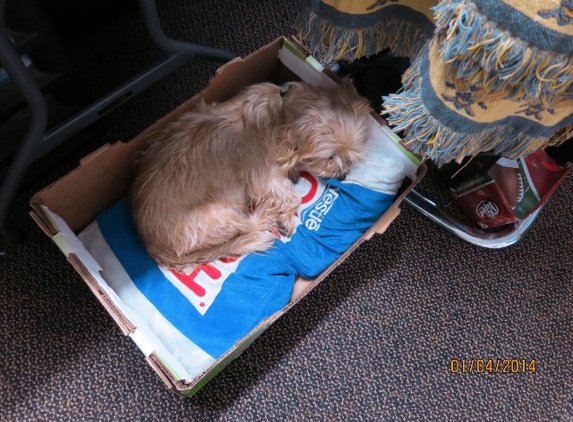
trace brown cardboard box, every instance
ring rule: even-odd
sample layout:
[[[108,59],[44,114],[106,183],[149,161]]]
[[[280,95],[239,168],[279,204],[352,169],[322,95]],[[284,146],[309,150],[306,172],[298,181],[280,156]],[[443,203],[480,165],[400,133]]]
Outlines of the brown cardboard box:
[[[426,167],[399,145],[398,139],[373,112],[373,117],[379,121],[379,134],[388,138],[389,148],[396,148],[403,156],[408,168],[409,184],[385,214],[336,262],[315,280],[300,280],[296,283],[291,301],[284,309],[263,321],[224,355],[201,374],[190,379],[178,375],[177,363],[146,339],[146,333],[133,318],[122,301],[106,283],[101,274],[98,264],[76,236],[103,211],[126,195],[134,176],[132,165],[134,155],[145,143],[146,138],[155,130],[189,109],[201,96],[208,101],[220,101],[230,98],[245,86],[262,81],[282,82],[299,78],[314,84],[335,84],[334,79],[294,40],[280,38],[243,59],[239,58],[221,67],[205,89],[159,121],[128,143],[120,142],[105,146],[81,160],[78,168],[50,186],[34,195],[30,203],[33,210],[31,216],[45,233],[54,241],[117,323],[125,335],[129,335],[142,351],[149,363],[170,388],[185,396],[191,396],[244,350],[279,317],[290,309],[319,283],[362,242],[369,239],[376,233],[382,234],[400,212],[399,205],[406,194],[424,175]]]

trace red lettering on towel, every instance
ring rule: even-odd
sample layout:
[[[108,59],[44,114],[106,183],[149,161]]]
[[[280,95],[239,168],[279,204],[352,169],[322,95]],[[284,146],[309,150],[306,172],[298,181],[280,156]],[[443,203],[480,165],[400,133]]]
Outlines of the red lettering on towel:
[[[195,294],[200,297],[205,296],[206,292],[205,288],[203,287],[194,280],[201,270],[211,279],[216,280],[220,278],[222,274],[218,269],[208,264],[202,264],[197,267],[192,273],[188,275],[172,271],[171,272],[180,281]]]
[[[305,171],[301,171],[299,174],[300,177],[303,178],[309,182],[311,186],[308,192],[305,196],[302,197],[302,204],[305,204],[312,200],[316,194],[318,189],[318,182],[316,178],[314,177],[309,173]]]
[[[203,264],[198,266],[189,274],[173,271],[161,266],[159,268],[167,279],[197,310],[201,315],[205,315],[218,296],[226,279],[235,271],[242,257],[240,256],[232,256],[216,260],[207,264]]]

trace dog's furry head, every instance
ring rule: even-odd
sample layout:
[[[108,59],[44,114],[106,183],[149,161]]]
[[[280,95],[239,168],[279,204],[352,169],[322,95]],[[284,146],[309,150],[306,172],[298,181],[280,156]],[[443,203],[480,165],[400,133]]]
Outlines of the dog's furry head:
[[[350,79],[344,79],[337,87],[331,90],[314,87],[304,83],[296,82],[288,83],[283,91],[283,113],[286,124],[282,127],[282,159],[295,163],[297,168],[307,170],[319,177],[332,178],[343,178],[348,172],[353,164],[360,161],[363,155],[363,149],[371,134],[370,106],[368,100],[358,95]]]

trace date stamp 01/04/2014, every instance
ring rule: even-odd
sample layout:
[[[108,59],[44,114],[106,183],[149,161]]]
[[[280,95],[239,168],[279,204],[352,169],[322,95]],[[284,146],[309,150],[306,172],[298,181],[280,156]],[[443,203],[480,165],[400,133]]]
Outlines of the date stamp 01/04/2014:
[[[501,373],[505,374],[528,373],[537,373],[537,363],[535,359],[451,359],[449,369],[451,373]]]

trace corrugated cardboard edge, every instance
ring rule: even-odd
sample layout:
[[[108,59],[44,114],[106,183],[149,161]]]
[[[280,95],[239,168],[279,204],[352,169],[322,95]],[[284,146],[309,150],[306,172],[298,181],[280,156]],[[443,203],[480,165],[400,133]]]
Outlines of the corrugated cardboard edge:
[[[113,300],[109,297],[108,293],[103,290],[97,281],[78,256],[74,253],[67,253],[66,248],[62,249],[62,243],[57,242],[56,239],[61,233],[46,213],[42,207],[38,205],[34,211],[29,213],[32,218],[41,229],[53,242],[57,244],[65,255],[68,261],[85,282],[92,292],[111,316],[120,328],[124,335],[128,335],[134,332],[136,327],[115,304]]]
[[[185,396],[182,392],[186,390],[187,386],[186,382],[178,379],[174,376],[172,372],[169,368],[161,359],[158,354],[154,352],[145,358],[148,363],[159,376],[168,388],[172,390],[178,394]]]
[[[44,213],[37,211],[40,209],[36,203],[34,206],[34,210],[29,212],[29,214],[34,221],[43,232],[47,236],[51,238],[56,234],[57,234],[58,230],[47,218],[44,218]]]
[[[128,335],[135,331],[136,327],[130,321],[119,309],[108,295],[100,286],[78,257],[74,253],[67,255],[67,258],[70,263],[86,283],[91,290],[121,329],[124,335]]]
[[[241,339],[237,343],[201,374],[193,380],[187,382],[180,380],[172,384],[178,393],[186,397],[191,397],[196,393],[228,365],[242,354],[257,339],[279,318],[284,314],[286,307],[260,322],[257,326]]]

